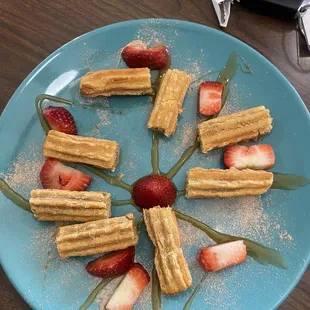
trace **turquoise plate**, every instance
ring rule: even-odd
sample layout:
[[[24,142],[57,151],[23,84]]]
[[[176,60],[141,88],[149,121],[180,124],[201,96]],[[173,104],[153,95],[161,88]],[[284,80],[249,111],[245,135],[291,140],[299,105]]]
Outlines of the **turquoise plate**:
[[[237,51],[252,67],[254,75],[249,75],[239,70],[234,79],[224,114],[259,105],[267,106],[274,120],[274,130],[260,141],[273,145],[276,155],[275,171],[310,176],[309,145],[306,141],[310,135],[310,119],[307,109],[293,87],[271,63],[249,46],[230,36],[202,25],[176,20],[137,20],[107,26],[88,33],[70,42],[53,53],[31,72],[15,92],[0,119],[0,172],[10,185],[27,198],[32,188],[39,188],[38,174],[43,161],[42,148],[44,137],[36,113],[34,103],[36,96],[42,92],[73,100],[76,106],[71,109],[81,135],[117,140],[121,148],[121,157],[116,173],[123,173],[125,181],[132,183],[140,177],[151,172],[150,152],[151,148],[151,134],[146,128],[146,122],[152,108],[151,98],[147,96],[102,98],[87,100],[79,95],[79,80],[86,72],[106,68],[125,67],[119,56],[120,49],[133,39],[141,39],[149,44],[165,43],[172,53],[172,67],[187,71],[195,80],[209,71],[209,79],[215,79],[217,70],[223,68],[231,51]],[[310,245],[310,229],[309,188],[305,187],[295,191],[271,190],[261,197],[228,199],[190,200],[179,198],[175,207],[195,217],[224,232],[248,237],[280,251],[290,265],[287,270],[259,264],[250,257],[243,264],[209,275],[192,305],[192,309],[273,309],[281,303],[296,285],[309,263]],[[51,223],[40,223],[0,194],[0,253],[1,263],[13,284],[33,309],[78,309],[99,280],[88,275],[83,267],[90,258],[73,258],[60,261],[51,234],[57,227]],[[173,138],[160,138],[160,168],[165,172],[175,163],[186,147],[193,143],[196,128],[197,84],[191,86],[184,103],[184,113],[180,116],[177,131]],[[211,243],[210,239],[184,222],[180,222],[182,245],[192,273],[194,287],[202,276],[203,271],[197,262],[198,249]],[[179,189],[184,188],[186,170],[191,167],[222,167],[222,150],[215,150],[206,155],[197,151],[176,177],[175,182]],[[136,259],[151,272],[153,249],[144,230],[140,237]],[[163,296],[163,309],[181,309],[192,292],[192,288],[177,296]],[[90,190],[110,191],[115,199],[127,199],[127,192],[109,185],[95,177]],[[151,309],[150,284],[137,303],[134,309]],[[91,309],[101,309],[114,287],[109,287],[98,296]],[[139,216],[131,206],[113,208],[113,215],[120,215],[130,211]]]

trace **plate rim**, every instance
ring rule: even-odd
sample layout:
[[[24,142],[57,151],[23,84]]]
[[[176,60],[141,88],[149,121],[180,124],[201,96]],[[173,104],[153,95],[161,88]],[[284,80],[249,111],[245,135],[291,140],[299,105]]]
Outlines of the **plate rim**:
[[[0,129],[7,113],[8,109],[21,94],[23,90],[32,80],[36,74],[37,74],[48,65],[51,61],[72,44],[79,41],[99,33],[104,30],[108,31],[115,28],[126,26],[126,24],[142,25],[149,22],[155,21],[159,24],[164,23],[169,23],[169,26],[173,24],[177,26],[182,24],[199,29],[206,29],[209,31],[214,32],[218,35],[236,42],[251,50],[255,55],[265,62],[267,62],[271,68],[275,71],[277,75],[286,85],[292,92],[299,103],[302,113],[306,114],[310,121],[310,114],[304,102],[297,91],[291,83],[286,77],[271,61],[258,51],[251,46],[240,39],[229,34],[209,26],[199,23],[184,20],[164,18],[145,18],[143,19],[127,20],[106,25],[84,33],[65,43],[50,54],[31,70],[16,89],[4,108],[0,117]],[[278,308],[294,289],[301,279],[308,267],[310,262],[310,247],[309,250],[308,255],[304,263],[303,267],[299,270],[298,275],[272,309]],[[23,299],[31,308],[36,309],[37,305],[33,304],[32,301],[27,299],[27,295],[19,289],[16,282],[11,278],[11,276],[7,271],[6,265],[3,262],[0,250],[0,263],[6,275],[15,289]]]

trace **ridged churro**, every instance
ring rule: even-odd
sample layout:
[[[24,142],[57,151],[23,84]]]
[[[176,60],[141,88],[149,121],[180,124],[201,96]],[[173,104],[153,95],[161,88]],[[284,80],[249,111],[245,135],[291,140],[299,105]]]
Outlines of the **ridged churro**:
[[[155,100],[154,106],[148,121],[148,128],[158,131],[163,132],[166,136],[170,136],[174,134],[177,125],[178,117],[183,111],[182,105],[191,80],[190,76],[184,72],[176,69],[171,70],[169,69],[161,79],[159,88],[158,93]]]
[[[150,69],[146,68],[136,68],[132,69],[128,68],[129,69],[116,69],[102,70],[95,72],[88,72],[85,76],[81,78],[80,85],[80,90],[81,94],[91,97],[100,96],[123,95],[139,95],[150,94],[153,92],[151,84],[151,80]]]
[[[111,196],[109,193],[99,192],[73,191],[52,189],[37,189],[31,191],[30,204],[31,210],[36,218],[41,221],[64,221],[85,222],[109,218],[111,211]]]
[[[84,256],[124,249],[130,246],[135,246],[138,241],[138,237],[136,229],[135,218],[132,213],[121,217],[116,217],[67,226],[59,227],[56,234],[56,245],[61,258],[65,258],[75,256]]]
[[[118,163],[119,157],[119,147],[117,142],[113,141],[70,135],[53,130],[50,130],[46,138],[43,148],[43,154],[45,157],[49,157],[68,162],[75,162],[88,164],[113,171]]]
[[[188,288],[192,285],[192,280],[188,265],[182,251],[180,244],[179,232],[175,215],[171,207],[166,208],[154,207],[152,208],[143,210],[145,224],[146,224],[147,231],[155,247],[155,265],[159,280],[162,293],[171,295],[180,293]]]
[[[219,117],[209,120],[203,122],[198,125],[198,130],[202,153],[206,153],[215,148],[223,147],[228,145],[257,138],[270,132],[272,128],[272,119],[270,116],[269,110],[262,106],[257,107],[238,112],[230,115]]]
[[[244,170],[240,170],[232,168],[226,170],[214,169],[193,168],[188,171],[186,187],[186,198],[200,198],[223,197],[245,196],[252,195],[260,195],[265,193],[269,189],[273,182],[273,174],[270,172],[246,169]]]

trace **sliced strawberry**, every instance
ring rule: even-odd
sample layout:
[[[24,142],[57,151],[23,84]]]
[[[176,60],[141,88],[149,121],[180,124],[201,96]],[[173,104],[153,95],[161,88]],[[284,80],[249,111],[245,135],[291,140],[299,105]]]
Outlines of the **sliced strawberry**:
[[[238,241],[230,242],[217,245],[202,249],[199,256],[199,261],[203,268],[207,271],[217,271],[240,263],[245,261],[247,253],[246,247],[241,239]]]
[[[219,113],[221,110],[222,100],[223,84],[218,82],[203,82],[200,84],[199,93],[199,113],[205,116],[210,116]]]
[[[118,251],[112,252],[88,263],[86,267],[87,272],[95,276],[103,278],[110,278],[119,276],[125,274],[134,261],[135,249],[133,246],[126,249]]]
[[[54,159],[48,158],[42,167],[40,174],[40,180],[43,188],[48,189],[58,189],[76,191],[84,191],[88,186],[91,182],[92,178],[86,174],[79,171],[70,167],[66,166],[60,162]]]
[[[241,169],[249,168],[252,169],[261,170],[270,169],[274,165],[275,161],[275,155],[273,149],[270,145],[266,144],[259,145],[255,145],[248,147],[239,145],[231,146],[227,147],[224,153],[224,163],[227,168],[236,167],[234,168]]]
[[[139,40],[135,40],[128,44],[122,51],[121,55],[124,61],[128,67],[132,68],[136,68],[147,67],[151,69],[159,69],[168,68],[170,65],[170,55],[169,51],[166,46],[162,45],[156,45],[152,47],[148,48],[143,42]]]
[[[73,117],[69,111],[62,107],[54,107],[50,106],[42,111],[45,118],[51,127],[53,129],[64,133],[73,135],[77,135],[77,130],[75,122]]]
[[[108,302],[106,306],[106,310],[130,310],[134,305],[138,299],[144,289],[148,284],[150,282],[150,278],[147,272],[142,265],[138,263],[134,263],[129,270],[117,288]]]
[[[155,206],[159,206],[163,207],[172,206],[176,198],[176,189],[174,185],[171,180],[166,177],[157,175],[150,175],[142,178],[138,180],[135,184],[133,188],[133,192],[132,196],[135,203],[138,207],[147,209],[151,208]]]

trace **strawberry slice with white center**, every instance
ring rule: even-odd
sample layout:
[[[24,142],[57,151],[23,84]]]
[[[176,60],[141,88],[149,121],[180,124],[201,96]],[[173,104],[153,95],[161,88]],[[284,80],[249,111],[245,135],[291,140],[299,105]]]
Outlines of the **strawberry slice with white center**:
[[[132,246],[126,249],[113,252],[110,253],[96,259],[88,263],[86,267],[87,272],[95,276],[105,278],[110,278],[119,276],[124,274],[129,268],[133,263],[135,252],[135,247]]]
[[[263,170],[270,169],[274,165],[275,161],[275,156],[273,148],[267,144],[263,144],[259,145],[254,145],[249,147],[240,145],[228,146],[224,153],[224,163],[227,168],[233,167],[239,169],[244,169],[248,168],[256,170]]]
[[[143,291],[150,281],[150,278],[147,272],[142,265],[138,263],[134,263],[129,270],[113,294],[106,306],[106,310],[130,310],[134,305]]]
[[[77,135],[77,130],[76,125],[74,119],[72,115],[69,111],[62,107],[56,107],[50,106],[42,111],[45,118],[51,127],[53,129],[64,133],[73,135]]]
[[[241,263],[246,260],[247,251],[243,241],[239,239],[239,241],[230,242],[217,245],[209,247],[202,249],[199,256],[199,260],[202,267],[207,271],[216,271]]]
[[[40,174],[40,180],[43,188],[48,189],[57,189],[75,191],[84,191],[88,186],[91,182],[92,178],[86,174],[75,169],[70,167],[66,166],[60,162],[54,159],[48,158],[45,162],[41,169]]]
[[[200,84],[199,93],[199,113],[205,116],[211,116],[221,112],[222,102],[223,84],[219,82],[203,82]]]

